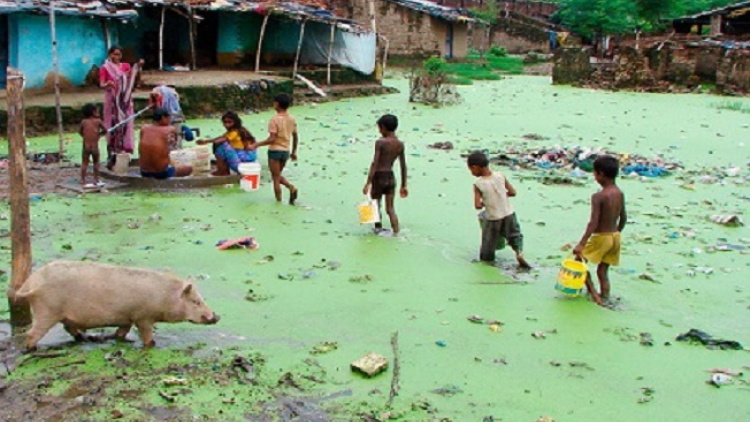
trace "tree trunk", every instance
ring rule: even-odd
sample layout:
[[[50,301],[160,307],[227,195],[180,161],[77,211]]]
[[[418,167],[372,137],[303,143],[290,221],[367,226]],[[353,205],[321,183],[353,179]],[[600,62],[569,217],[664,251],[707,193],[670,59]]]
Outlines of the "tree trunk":
[[[26,162],[26,143],[24,131],[23,74],[18,70],[9,68],[7,74],[7,109],[10,169],[9,177],[10,185],[12,255],[10,287],[8,291],[8,296],[11,322],[14,332],[27,326],[31,323],[31,315],[29,306],[26,301],[15,301],[15,292],[19,290],[31,273],[31,245],[29,191],[29,180]]]

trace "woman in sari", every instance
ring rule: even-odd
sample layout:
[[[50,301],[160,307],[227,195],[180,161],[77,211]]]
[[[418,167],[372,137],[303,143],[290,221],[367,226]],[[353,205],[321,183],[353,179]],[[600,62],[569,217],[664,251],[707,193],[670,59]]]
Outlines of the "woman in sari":
[[[229,111],[222,116],[222,123],[226,131],[225,135],[209,140],[200,140],[195,143],[201,145],[212,144],[214,153],[216,158],[217,170],[211,175],[218,176],[230,175],[230,170],[235,172],[239,172],[239,164],[246,162],[255,162],[257,159],[256,151],[249,147],[257,142],[254,137],[242,124],[241,118],[234,112]]]
[[[100,69],[100,87],[105,89],[105,98],[103,106],[104,117],[103,122],[107,129],[118,127],[107,135],[108,162],[107,167],[111,169],[114,162],[115,154],[123,152],[132,153],[134,145],[133,121],[118,125],[134,114],[132,96],[138,72],[143,63],[143,59],[131,67],[129,63],[122,63],[122,48],[113,45],[108,51],[108,58]]]

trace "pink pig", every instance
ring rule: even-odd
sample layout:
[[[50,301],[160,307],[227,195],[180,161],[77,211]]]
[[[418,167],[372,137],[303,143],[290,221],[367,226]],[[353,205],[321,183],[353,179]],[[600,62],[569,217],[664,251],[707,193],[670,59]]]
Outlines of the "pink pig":
[[[153,325],[157,322],[177,322],[188,321],[198,324],[215,324],[220,318],[205,303],[193,285],[173,274],[144,269],[87,262],[56,261],[48,264],[35,272],[29,277],[15,296],[29,301],[33,316],[33,324],[28,334],[27,347],[32,351],[44,335],[58,322],[62,323],[66,331],[80,341],[83,337],[83,330],[93,328],[114,326],[118,328],[114,338],[124,339],[133,325],[137,327],[144,347],[154,346]]]

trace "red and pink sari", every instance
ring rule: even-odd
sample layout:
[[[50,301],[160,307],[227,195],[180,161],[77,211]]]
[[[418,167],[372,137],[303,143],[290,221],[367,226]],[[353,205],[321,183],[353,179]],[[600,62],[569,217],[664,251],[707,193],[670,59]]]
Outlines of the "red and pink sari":
[[[114,127],[134,114],[132,96],[139,68],[137,64],[132,67],[126,63],[115,64],[108,59],[100,69],[100,86],[106,89],[105,98],[103,106],[103,116],[104,124],[107,129]],[[107,146],[110,157],[117,153],[124,152],[132,153],[134,146],[134,123],[131,121],[120,126],[115,130],[107,135]],[[108,81],[114,81],[114,87],[105,87]]]

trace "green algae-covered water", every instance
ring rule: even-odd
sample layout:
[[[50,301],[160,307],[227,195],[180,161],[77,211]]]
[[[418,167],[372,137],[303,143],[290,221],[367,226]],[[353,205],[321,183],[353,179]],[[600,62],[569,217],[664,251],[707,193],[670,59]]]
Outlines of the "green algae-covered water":
[[[386,401],[392,370],[369,380],[352,374],[348,364],[371,350],[392,359],[390,334],[399,331],[400,391],[394,402],[404,407],[399,420],[432,420],[409,411],[408,403],[429,403],[437,414],[455,421],[531,421],[545,414],[559,421],[663,421],[750,420],[750,387],[747,374],[720,388],[708,385],[711,367],[750,372],[749,352],[714,350],[674,341],[676,336],[694,328],[750,346],[750,270],[747,249],[710,253],[718,242],[750,247],[747,227],[723,227],[706,219],[713,214],[746,214],[749,197],[750,115],[717,107],[726,100],[716,96],[613,93],[551,86],[547,78],[513,77],[459,88],[464,104],[439,109],[407,103],[407,81],[392,80],[403,94],[294,107],[301,139],[299,161],[288,168],[288,178],[300,188],[299,207],[276,204],[265,170],[262,189],[248,194],[235,186],[185,193],[115,193],[82,197],[49,195],[32,204],[35,267],[54,259],[84,259],[155,268],[167,268],[195,280],[208,304],[223,317],[218,326],[160,325],[151,359],[170,360],[169,350],[203,342],[209,347],[251,349],[265,356],[268,365],[280,373],[311,356],[309,351],[322,342],[337,342],[338,350],[314,356],[329,378],[322,391],[352,390],[338,402]],[[631,221],[624,233],[622,265],[611,273],[613,295],[621,298],[618,312],[600,308],[585,299],[562,299],[553,288],[564,244],[577,242],[589,217],[588,197],[598,188],[589,178],[583,186],[542,185],[533,171],[501,168],[520,193],[512,200],[523,229],[526,257],[535,268],[530,274],[516,275],[511,251],[500,251],[498,268],[472,263],[480,244],[470,176],[460,152],[476,149],[498,150],[523,143],[533,146],[580,145],[680,160],[689,171],[707,170],[711,175],[734,165],[742,168],[739,176],[685,190],[680,175],[651,180],[621,179]],[[358,224],[356,212],[377,132],[375,121],[383,113],[395,113],[400,119],[398,134],[407,145],[410,197],[395,201],[404,233],[398,238],[378,238]],[[215,390],[204,385],[186,402],[198,414],[216,415]],[[260,244],[259,250],[216,251],[216,240],[253,235]],[[244,116],[246,124],[260,139],[271,112]],[[505,323],[498,332],[466,320],[473,313]],[[190,122],[211,137],[220,134],[219,119]],[[448,140],[457,147],[454,151],[429,150],[426,145]],[[21,376],[33,377],[46,363],[31,364]],[[650,333],[655,341],[652,347],[639,344],[640,333]],[[66,340],[58,331],[47,336],[46,346]],[[7,237],[0,258],[7,267],[10,257]],[[50,139],[31,140],[32,147],[43,148]],[[354,413],[340,415],[334,420],[360,420]],[[547,140],[526,140],[522,135],[534,133]],[[655,282],[639,278],[646,272]],[[544,331],[544,340],[531,334]]]

